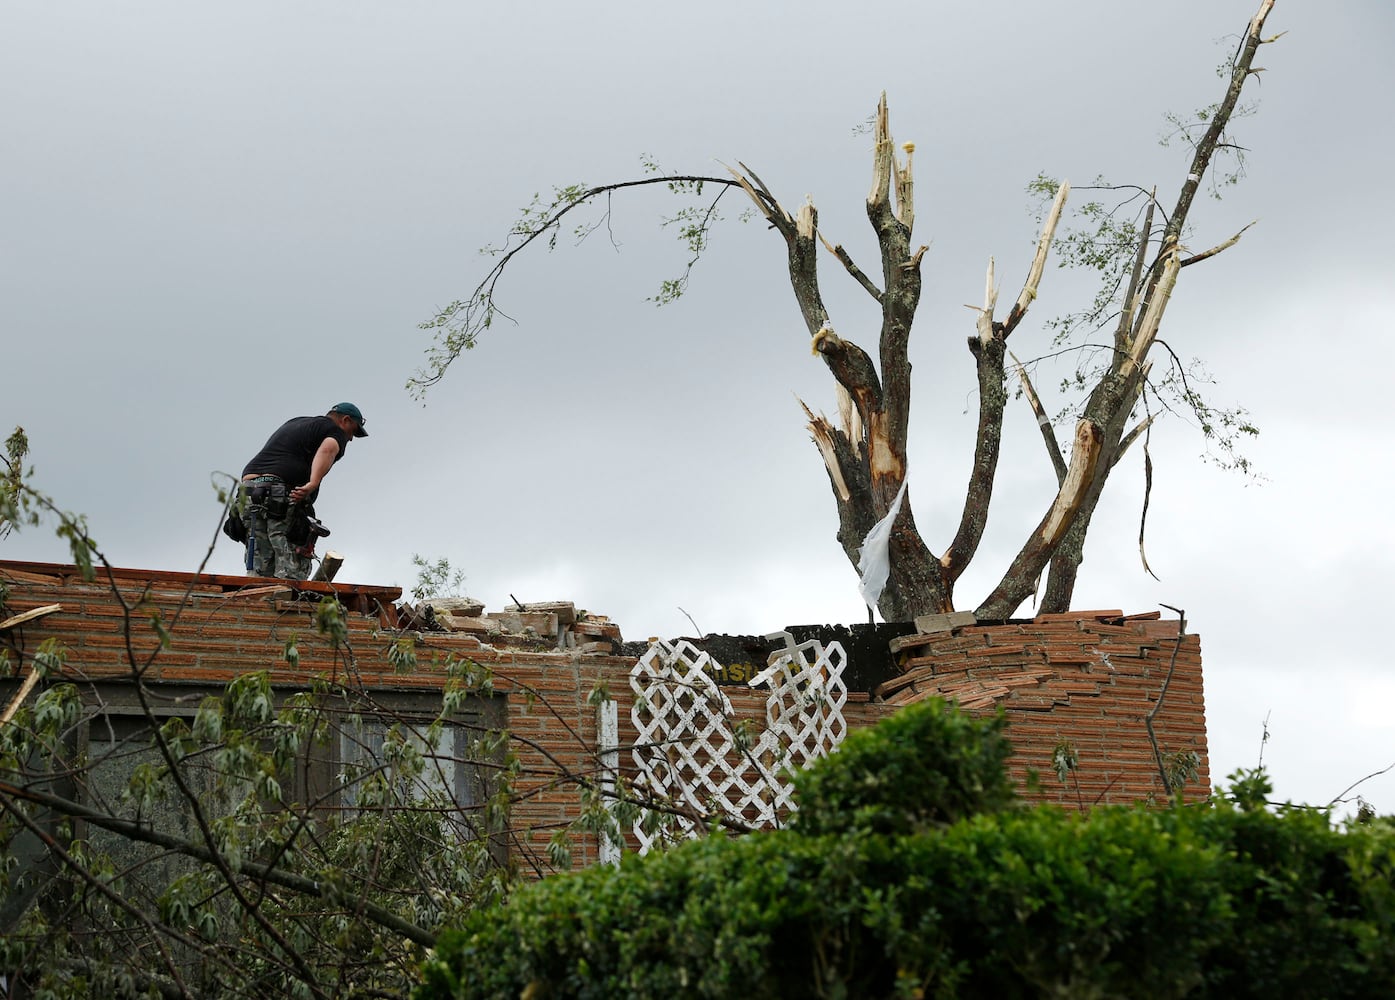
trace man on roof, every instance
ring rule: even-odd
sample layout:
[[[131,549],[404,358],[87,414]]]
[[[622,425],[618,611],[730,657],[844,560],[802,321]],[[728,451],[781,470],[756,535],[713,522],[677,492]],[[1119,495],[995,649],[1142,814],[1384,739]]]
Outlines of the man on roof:
[[[245,500],[243,519],[247,527],[247,569],[251,575],[297,580],[309,578],[314,542],[309,523],[321,483],[335,463],[345,454],[349,440],[367,436],[363,414],[354,403],[342,402],[334,405],[325,416],[293,417],[278,428],[245,467],[241,476]]]

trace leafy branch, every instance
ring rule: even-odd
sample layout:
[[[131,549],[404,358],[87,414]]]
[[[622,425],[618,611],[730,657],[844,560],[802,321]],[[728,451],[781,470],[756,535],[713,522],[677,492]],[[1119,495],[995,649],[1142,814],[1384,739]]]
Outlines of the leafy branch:
[[[563,224],[578,210],[603,201],[606,207],[600,218],[575,225],[570,232],[578,242],[609,221],[611,195],[624,190],[661,186],[675,195],[702,198],[704,187],[715,186],[720,190],[705,207],[687,207],[665,221],[664,225],[675,227],[690,256],[681,276],[663,282],[658,293],[649,300],[663,305],[682,295],[692,269],[706,248],[711,228],[720,218],[716,206],[727,189],[741,186],[732,178],[684,174],[658,174],[648,177],[594,186],[576,184],[555,188],[550,198],[536,195],[511,228],[504,245],[486,248],[484,252],[496,258],[493,266],[468,297],[452,301],[418,327],[433,334],[433,345],[428,349],[426,364],[407,382],[407,388],[418,400],[443,377],[447,369],[461,353],[474,347],[479,336],[491,327],[497,315],[508,318],[495,299],[500,279],[516,255],[540,240],[551,250],[555,248]],[[644,167],[652,171],[658,170],[652,160],[645,159]]]

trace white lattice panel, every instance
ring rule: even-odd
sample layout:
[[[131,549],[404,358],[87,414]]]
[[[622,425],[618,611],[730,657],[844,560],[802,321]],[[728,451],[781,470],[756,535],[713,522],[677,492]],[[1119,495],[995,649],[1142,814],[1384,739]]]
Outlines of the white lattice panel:
[[[826,648],[814,641],[797,645],[783,633],[787,648],[750,685],[768,685],[765,731],[741,743],[732,729],[732,704],[711,677],[722,666],[690,643],[655,641],[631,671],[631,687],[636,696],[631,718],[638,735],[632,751],[642,788],[707,816],[718,809],[753,826],[771,826],[794,806],[786,768],[798,768],[834,749],[847,732],[842,713],[847,695],[841,676],[847,657],[839,643]],[[699,835],[694,823],[683,816],[665,817],[661,829],[649,832],[641,822],[634,828],[644,854],[654,845]]]
[[[753,686],[766,682],[771,688],[766,707],[767,728],[778,736],[789,752],[789,767],[803,767],[815,758],[824,756],[844,738],[847,728],[842,713],[848,693],[841,677],[847,658],[842,646],[836,642],[826,647],[814,639],[798,645],[785,632],[786,648],[783,654],[751,682]]]

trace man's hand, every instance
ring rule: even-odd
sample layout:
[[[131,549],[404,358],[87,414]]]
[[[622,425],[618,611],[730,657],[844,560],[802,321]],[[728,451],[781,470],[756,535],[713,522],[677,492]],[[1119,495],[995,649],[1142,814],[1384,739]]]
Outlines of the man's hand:
[[[291,501],[298,502],[316,491],[324,477],[332,467],[341,450],[339,442],[334,437],[325,437],[312,460],[311,479],[306,484],[293,488],[290,492]]]

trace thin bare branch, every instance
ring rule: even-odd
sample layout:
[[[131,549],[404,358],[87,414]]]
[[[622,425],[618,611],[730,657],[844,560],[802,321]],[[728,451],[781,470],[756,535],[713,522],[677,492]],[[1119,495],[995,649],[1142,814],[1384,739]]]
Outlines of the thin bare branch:
[[[1369,774],[1348,786],[1328,803],[1329,808],[1345,801],[1348,794],[1358,787],[1366,782],[1395,770],[1395,762],[1391,765]]]
[[[1137,439],[1144,434],[1156,419],[1156,415],[1150,414],[1146,419],[1142,421],[1125,435],[1115,449],[1114,462],[1116,463]]]
[[[1024,395],[1036,417],[1047,451],[1058,480],[1058,486],[1065,480],[1067,473],[1067,466],[1060,449],[1051,420],[1036,393],[1026,369],[1014,354],[1009,352],[1022,386]]]
[[[849,273],[878,303],[882,302],[883,294],[880,288],[859,268],[845,249],[841,244],[831,244],[820,231],[819,237],[825,248],[837,259],[841,262]]]
[[[517,255],[540,239],[559,230],[561,222],[575,210],[614,192],[634,188],[687,183],[725,187],[743,187],[739,180],[705,175],[675,174],[605,184],[573,192],[563,201],[553,205],[542,216],[515,230],[509,237],[519,237],[519,241],[502,249],[494,265],[467,298],[455,301],[441,310],[434,319],[422,327],[437,331],[437,342],[430,352],[428,368],[418,370],[407,384],[418,395],[441,380],[449,366],[461,352],[472,347],[477,336],[490,325],[496,314],[502,315],[495,302],[496,289],[506,269]],[[747,189],[748,194],[765,210],[759,194]]]
[[[739,164],[745,173],[723,164],[732,175],[736,184],[745,192],[765,218],[784,234],[793,224],[793,220],[783,208],[769,193],[756,175],[743,164]]]
[[[768,199],[771,204],[779,208],[779,202],[756,172],[743,162],[737,161],[740,167],[760,191],[763,198]],[[780,212],[785,219],[791,221],[787,212],[780,208]]]
[[[1129,345],[1130,335],[1139,305],[1140,287],[1144,273],[1147,252],[1151,239],[1154,214],[1158,207],[1156,196],[1156,186],[1149,193],[1142,229],[1128,286],[1123,297],[1123,302],[1115,335],[1115,350],[1121,352],[1126,351]]]
[[[1185,267],[1205,260],[1220,253],[1236,244],[1247,230],[1259,221],[1255,220],[1245,226],[1230,238],[1215,247],[1187,258],[1181,261],[1180,267]]]

